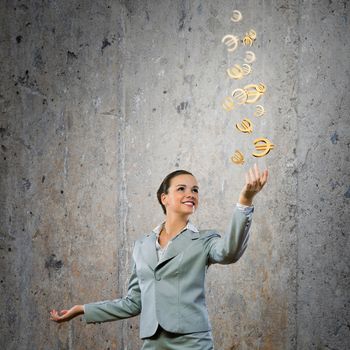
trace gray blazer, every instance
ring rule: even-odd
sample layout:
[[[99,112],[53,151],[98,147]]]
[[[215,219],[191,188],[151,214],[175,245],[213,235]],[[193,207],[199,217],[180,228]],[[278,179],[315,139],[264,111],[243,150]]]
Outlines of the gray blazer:
[[[151,233],[136,241],[133,252],[133,268],[129,283],[127,296],[123,298],[92,303],[84,305],[85,312],[83,319],[88,323],[104,322],[123,319],[135,316],[141,313],[140,326],[140,338],[146,338],[152,336],[156,332],[158,325],[170,332],[185,334],[195,332],[211,330],[205,299],[205,277],[208,266],[213,263],[228,264],[236,262],[242,255],[246,248],[249,235],[249,229],[251,222],[251,217],[242,210],[235,207],[227,234],[222,238],[219,233],[213,230],[194,232],[188,229],[184,231],[170,244],[161,260],[157,261],[156,246],[156,233],[152,231]]]

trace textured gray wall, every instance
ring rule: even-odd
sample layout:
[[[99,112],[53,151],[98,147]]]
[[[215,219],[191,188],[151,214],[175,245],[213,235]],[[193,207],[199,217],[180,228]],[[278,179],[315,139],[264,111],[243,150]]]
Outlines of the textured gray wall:
[[[269,183],[257,197],[249,247],[242,259],[236,265],[211,267],[208,274],[207,294],[216,346],[218,350],[249,349],[347,349],[350,341],[349,216],[350,187],[349,170],[350,101],[349,96],[349,3],[345,1],[125,1],[1,1],[0,34],[1,79],[0,102],[1,177],[0,182],[0,338],[3,349],[138,349],[141,345],[138,335],[138,319],[87,326],[78,318],[61,326],[49,321],[49,310],[122,296],[126,290],[133,241],[159,223],[163,216],[154,193],[164,176],[177,168],[189,169],[197,176],[201,189],[201,207],[192,220],[201,228],[215,228],[224,231],[244,180],[244,172],[257,160],[250,156],[252,139],[266,136],[277,146],[266,157],[258,160],[259,167],[270,169]],[[228,79],[225,70],[242,59],[244,47],[230,55],[220,40],[226,33],[241,34],[253,27],[259,35],[253,49],[257,56],[252,75],[243,79],[246,83],[264,82],[268,89],[262,100],[268,114],[259,120],[254,119],[254,133],[247,136],[234,131],[234,124],[251,113],[252,107],[228,113],[221,108],[222,99],[241,84]],[[237,147],[246,153],[247,161],[243,167],[232,165],[228,159]],[[244,20],[236,24],[229,20],[232,9],[242,10]]]

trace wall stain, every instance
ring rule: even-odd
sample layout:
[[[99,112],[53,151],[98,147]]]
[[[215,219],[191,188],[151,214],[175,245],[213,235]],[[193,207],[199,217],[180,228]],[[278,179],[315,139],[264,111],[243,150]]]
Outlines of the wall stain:
[[[184,26],[184,22],[186,17],[186,13],[184,9],[181,9],[181,13],[179,21],[178,31],[181,31],[182,30]]]
[[[104,37],[102,44],[101,51],[103,55],[103,51],[107,46],[111,46],[111,44],[106,37],[105,39]]]
[[[331,140],[332,144],[336,144],[337,142],[338,141],[339,141],[338,135],[336,131],[335,131],[333,135],[331,136]]]
[[[52,269],[56,270],[60,270],[63,266],[63,264],[62,260],[57,260],[55,254],[52,254],[46,259],[45,264],[45,268],[49,269],[48,270]]]
[[[6,132],[6,128],[0,127],[0,136],[3,137],[4,136]]]
[[[180,114],[181,112],[182,111],[186,109],[187,109],[187,108],[189,104],[187,101],[183,101],[185,102],[181,102],[176,108],[178,113]]]
[[[42,57],[41,52],[42,51],[38,48],[36,48],[34,54],[34,66],[39,69],[43,69],[45,64]]]
[[[67,64],[71,64],[77,59],[78,59],[77,55],[73,52],[71,51],[67,51]]]
[[[331,184],[331,189],[333,190],[337,187],[341,186],[341,184],[339,182],[332,179],[330,179],[329,182],[330,186]]]
[[[22,185],[24,190],[29,190],[31,186],[31,183],[29,179],[23,178],[22,179]]]

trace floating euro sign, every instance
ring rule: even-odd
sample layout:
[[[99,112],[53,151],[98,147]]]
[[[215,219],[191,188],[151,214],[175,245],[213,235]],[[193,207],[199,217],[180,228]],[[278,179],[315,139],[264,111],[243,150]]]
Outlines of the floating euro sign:
[[[240,88],[236,88],[238,89],[233,90],[232,94],[231,94],[235,102],[236,100],[237,104],[244,104],[246,102],[247,98],[247,94],[245,90]]]
[[[264,93],[266,90],[266,85],[262,83],[259,83],[256,88],[257,90],[258,91],[262,93]]]
[[[238,37],[228,34],[230,35],[227,35],[222,38],[222,42],[226,44],[225,45],[229,46],[228,47],[227,51],[231,52],[235,51],[237,48],[239,40]]]
[[[256,105],[256,109],[254,113],[254,116],[259,117],[263,116],[265,114],[265,110],[263,106],[261,105]]]
[[[238,150],[236,150],[234,154],[230,158],[233,163],[238,164],[243,164],[244,162],[244,157],[242,153]]]
[[[252,69],[250,65],[248,64],[243,64],[242,67],[243,75],[247,75],[251,73]]]
[[[274,148],[274,144],[273,144],[266,138],[259,138],[255,140],[254,141],[255,148],[257,151],[261,151],[261,153],[253,153],[251,154],[255,157],[260,157],[264,156],[268,154],[270,150]]]
[[[243,41],[243,44],[247,46],[252,46],[252,45],[256,38],[257,34],[256,34],[255,30],[251,29],[248,33],[246,33],[242,41]]]
[[[256,59],[256,57],[254,53],[255,52],[250,51],[246,51],[245,54],[245,56],[244,61],[249,64],[253,63]]]
[[[249,37],[253,40],[255,40],[257,36],[257,34],[255,30],[251,29],[248,33]]]
[[[243,39],[243,41],[242,39],[244,45],[247,46],[252,46],[253,42],[253,41],[249,36],[247,32],[246,34]]]
[[[244,72],[241,66],[237,64],[236,64],[231,68],[227,69],[227,72],[230,78],[239,80],[243,78]]]
[[[234,10],[232,15],[231,20],[234,22],[240,22],[238,21],[242,20],[242,15],[240,11],[236,10]]]
[[[247,95],[246,104],[252,104],[256,102],[260,99],[262,95],[266,90],[266,86],[262,83],[258,84],[250,84],[246,86],[243,88],[245,91]]]
[[[245,118],[239,125],[237,122],[236,127],[239,131],[240,131],[244,133],[252,133],[253,129],[252,126],[252,122],[247,118]]]
[[[232,97],[228,96],[226,96],[222,104],[223,108],[227,111],[230,111],[234,109],[234,102]]]

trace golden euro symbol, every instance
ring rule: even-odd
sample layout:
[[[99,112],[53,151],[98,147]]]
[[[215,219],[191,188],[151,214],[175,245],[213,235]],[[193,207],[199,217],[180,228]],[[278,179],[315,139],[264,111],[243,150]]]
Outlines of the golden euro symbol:
[[[265,110],[263,106],[261,105],[256,105],[256,109],[254,113],[254,116],[259,117],[263,116],[265,114]]]
[[[231,20],[234,22],[240,22],[238,21],[242,20],[242,13],[238,10],[234,10],[232,15]]]
[[[245,46],[252,46],[252,45],[255,40],[257,35],[256,32],[252,29],[247,33],[246,33],[242,41]]]
[[[255,56],[254,52],[250,51],[246,51],[245,54],[245,56],[244,61],[249,64],[254,62],[256,60],[256,56]]]
[[[260,157],[264,156],[268,154],[270,150],[274,148],[274,144],[273,144],[266,138],[259,138],[255,140],[254,141],[255,149],[262,152],[263,153],[252,153],[252,155],[256,157]]]
[[[242,79],[243,77],[243,71],[242,67],[239,64],[235,64],[232,68],[227,69],[227,72],[230,78],[237,79]]]
[[[230,35],[227,35],[222,38],[222,42],[226,44],[228,47],[227,51],[231,52],[235,51],[237,48],[239,40],[238,37],[228,34]]]
[[[244,157],[242,153],[238,150],[236,150],[234,154],[230,158],[233,163],[238,164],[243,164],[244,162]]]
[[[239,131],[240,131],[244,133],[252,133],[253,129],[252,127],[252,123],[248,118],[244,118],[242,122],[239,125],[237,122],[236,127]]]
[[[252,70],[251,66],[247,64],[243,64],[241,67],[239,64],[235,64],[232,68],[227,69],[227,72],[230,78],[239,80],[243,78],[243,76],[248,75]]]
[[[243,75],[247,75],[251,73],[252,69],[250,65],[248,64],[244,64],[242,65]]]
[[[243,88],[247,95],[247,98],[245,102],[247,104],[252,104],[258,101],[263,94],[264,94],[266,90],[266,86],[262,83],[258,83],[260,84],[250,84],[246,86]]]
[[[237,104],[244,104],[246,101],[248,96],[245,90],[240,88],[236,88],[238,89],[233,90],[231,94],[235,102],[236,100]]]
[[[222,104],[223,108],[227,111],[230,111],[234,109],[234,102],[232,97],[228,96],[226,96]]]

